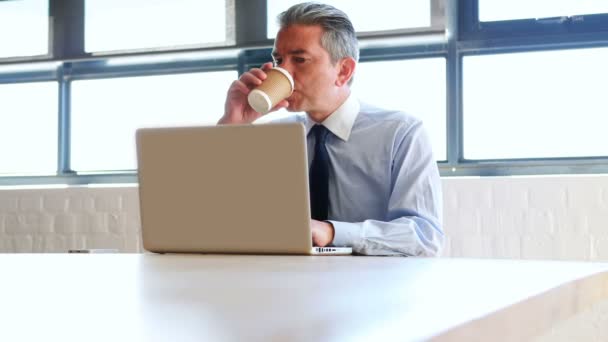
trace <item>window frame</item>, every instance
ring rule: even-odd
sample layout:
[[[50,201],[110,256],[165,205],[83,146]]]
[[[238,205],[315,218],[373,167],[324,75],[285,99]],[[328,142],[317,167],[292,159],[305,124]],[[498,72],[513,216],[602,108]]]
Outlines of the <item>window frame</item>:
[[[137,183],[137,170],[96,173],[77,173],[70,169],[70,108],[71,82],[75,80],[156,75],[191,72],[235,70],[240,74],[269,60],[273,41],[266,38],[266,0],[230,0],[234,16],[226,19],[234,24],[234,44],[227,46],[204,46],[170,49],[153,49],[89,54],[84,52],[84,0],[49,1],[49,13],[54,18],[49,35],[49,55],[26,58],[0,58],[0,83],[39,81],[59,81],[59,104],[58,109],[59,140],[57,174],[53,176],[0,176],[0,185],[93,184],[120,183]],[[442,176],[487,176],[608,173],[608,157],[480,160],[463,159],[462,66],[464,56],[511,52],[608,46],[608,21],[594,26],[589,20],[575,30],[565,31],[533,28],[528,20],[520,20],[479,24],[477,16],[477,0],[429,0],[432,4],[432,28],[358,33],[361,48],[360,62],[400,60],[435,57],[446,58],[446,144],[447,160],[437,162]],[[33,70],[1,73],[5,65],[33,65]],[[136,58],[157,58],[162,61],[152,63],[136,62]],[[113,63],[118,60],[125,61],[132,57],[135,63]],[[47,62],[57,63],[55,67],[48,68]]]
[[[518,19],[484,22],[479,19],[479,0],[461,0],[458,16],[463,19],[460,22],[460,31],[462,40],[470,40],[507,38],[537,36],[557,36],[560,41],[572,40],[573,41],[584,40],[589,33],[608,33],[608,13],[580,15],[556,17],[550,17],[534,19]]]
[[[463,143],[462,68],[463,58],[467,56],[523,52],[545,51],[601,47],[608,47],[608,14],[579,15],[575,18],[585,18],[581,21],[569,20],[561,22],[552,18],[538,20],[527,19],[487,22],[480,22],[478,15],[478,0],[460,0],[457,5],[452,4],[451,10],[455,12],[455,16],[447,16],[458,23],[451,22],[451,29],[460,37],[453,44],[455,59],[453,63],[457,65],[455,74],[451,75],[454,79],[452,83],[454,99],[452,103],[452,119],[457,121],[451,128],[457,132],[458,137],[457,141],[450,141],[455,152],[455,162],[440,167],[442,175],[471,176],[505,176],[559,174],[593,174],[608,173],[608,156],[548,158],[533,158],[470,160],[464,158]]]

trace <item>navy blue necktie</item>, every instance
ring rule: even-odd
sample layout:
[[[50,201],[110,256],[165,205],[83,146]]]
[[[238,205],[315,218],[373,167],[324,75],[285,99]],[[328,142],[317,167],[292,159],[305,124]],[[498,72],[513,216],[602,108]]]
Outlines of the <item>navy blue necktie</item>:
[[[314,220],[327,220],[329,203],[328,192],[329,166],[329,158],[325,144],[329,131],[323,125],[314,125],[311,131],[315,136],[315,142],[314,157],[310,168],[309,179],[311,210],[311,215]]]

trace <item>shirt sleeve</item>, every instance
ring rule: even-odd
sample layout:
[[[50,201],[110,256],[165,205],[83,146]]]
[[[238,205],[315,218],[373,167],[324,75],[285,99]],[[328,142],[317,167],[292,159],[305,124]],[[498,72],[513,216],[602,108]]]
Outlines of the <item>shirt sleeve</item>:
[[[433,156],[430,140],[420,122],[404,132],[395,142],[391,171],[391,189],[387,212],[387,221],[373,220],[366,220],[362,222],[354,222],[328,221],[334,226],[335,232],[333,244],[337,246],[351,246],[356,254],[372,255],[435,256],[440,254],[444,239],[442,227],[442,198],[441,183],[436,162]]]

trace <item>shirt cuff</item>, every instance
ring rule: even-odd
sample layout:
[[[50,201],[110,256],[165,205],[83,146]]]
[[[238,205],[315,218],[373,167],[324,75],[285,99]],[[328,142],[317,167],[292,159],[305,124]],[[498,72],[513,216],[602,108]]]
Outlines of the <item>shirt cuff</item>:
[[[329,220],[329,222],[333,225],[334,229],[334,234],[333,245],[337,247],[353,247],[357,242],[360,238],[360,225],[355,223],[342,222]]]

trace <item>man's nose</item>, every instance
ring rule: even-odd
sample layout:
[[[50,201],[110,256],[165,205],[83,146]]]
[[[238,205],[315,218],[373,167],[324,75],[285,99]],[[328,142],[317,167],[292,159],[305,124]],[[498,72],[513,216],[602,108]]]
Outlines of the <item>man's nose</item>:
[[[287,61],[281,61],[281,63],[275,63],[275,66],[279,67],[287,71],[293,76],[293,66]]]

